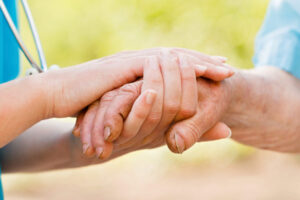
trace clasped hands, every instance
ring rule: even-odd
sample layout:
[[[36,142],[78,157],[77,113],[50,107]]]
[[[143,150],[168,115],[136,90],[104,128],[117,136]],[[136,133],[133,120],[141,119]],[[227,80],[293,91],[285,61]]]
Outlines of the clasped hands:
[[[106,93],[99,99],[78,114],[76,124],[73,131],[74,135],[80,137],[83,147],[83,153],[89,157],[95,156],[100,159],[107,159],[114,153],[135,151],[141,149],[158,147],[166,143],[171,151],[175,153],[181,153],[188,149],[194,144],[199,141],[215,140],[230,137],[231,133],[230,128],[220,121],[222,113],[226,110],[227,101],[231,101],[223,80],[231,77],[234,73],[233,68],[226,64],[226,59],[222,57],[205,55],[196,51],[176,48],[162,48],[131,52],[125,52],[115,55],[116,59],[121,58],[140,57],[144,59],[144,68],[143,77]],[[112,56],[104,59],[112,59]]]

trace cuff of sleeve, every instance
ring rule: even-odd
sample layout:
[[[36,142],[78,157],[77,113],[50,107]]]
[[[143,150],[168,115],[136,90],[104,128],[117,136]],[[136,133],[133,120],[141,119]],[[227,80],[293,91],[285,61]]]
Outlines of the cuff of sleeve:
[[[273,66],[281,69],[291,74],[300,79],[300,35],[293,33],[295,34],[288,34],[284,37],[264,38],[257,42],[257,46],[254,58],[254,63],[256,67],[265,66]]]

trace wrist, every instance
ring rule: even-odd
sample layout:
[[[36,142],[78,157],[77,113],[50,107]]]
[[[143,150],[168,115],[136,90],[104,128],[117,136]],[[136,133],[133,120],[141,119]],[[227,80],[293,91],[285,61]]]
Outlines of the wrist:
[[[105,86],[110,82],[105,74],[109,72],[109,70],[104,69],[101,62],[97,62],[97,60],[57,70],[47,72],[40,75],[44,81],[44,86],[47,93],[45,94],[46,98],[45,113],[45,118],[56,118],[67,117],[72,116],[78,112],[82,109],[101,97],[101,96],[106,90]]]
[[[249,92],[250,89],[246,79],[247,75],[246,75],[248,72],[244,70],[236,70],[235,75],[230,78],[225,80],[225,85],[226,91],[228,95],[228,104],[225,113],[222,118],[222,121],[232,128],[233,128],[238,125],[239,120],[242,115],[244,115],[244,112],[248,109],[244,109],[247,107],[247,99],[244,98],[249,98]]]
[[[50,82],[51,81],[46,78],[45,79],[45,74],[39,74],[30,77],[31,85],[36,89],[32,90],[34,91],[34,96],[36,96],[36,98],[40,99],[40,103],[39,107],[40,113],[40,120],[44,120],[52,117],[50,114],[50,102],[51,104],[50,98],[53,88],[51,87],[49,87]]]

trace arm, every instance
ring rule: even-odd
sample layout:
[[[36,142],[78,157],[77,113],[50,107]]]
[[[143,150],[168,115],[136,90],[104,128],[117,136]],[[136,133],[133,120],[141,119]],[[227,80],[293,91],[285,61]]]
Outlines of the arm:
[[[0,146],[2,147],[34,124],[41,120],[53,117],[64,117],[73,115],[81,109],[100,97],[103,93],[116,87],[120,86],[128,81],[132,81],[136,79],[138,75],[142,75],[140,70],[143,65],[137,60],[133,60],[123,63],[123,68],[118,70],[123,71],[123,77],[115,73],[121,61],[115,60],[110,60],[105,62],[95,61],[77,66],[24,78],[0,85]]]
[[[59,169],[68,168],[80,167],[93,164],[98,164],[104,162],[97,159],[87,159],[82,153],[80,140],[76,139],[71,133],[74,124],[72,121],[54,119],[43,121],[33,126],[12,142],[0,150],[0,156],[1,168],[4,173],[23,172],[34,172]],[[115,150],[111,159],[127,152],[121,151]]]
[[[238,71],[231,80],[225,81],[219,86],[214,86],[213,92],[206,91],[205,89],[198,91],[206,96],[208,104],[213,100],[215,101],[212,108],[205,107],[204,110],[212,120],[204,122],[204,117],[200,113],[193,119],[172,127],[176,130],[186,131],[192,128],[193,134],[200,136],[211,126],[211,122],[222,120],[228,123],[233,129],[233,138],[243,143],[262,148],[281,151],[298,152],[299,148],[296,142],[299,140],[297,132],[299,125],[299,108],[300,48],[300,42],[299,38],[300,28],[300,3],[296,0],[271,0],[265,20],[256,40],[256,48],[254,60],[255,66],[262,67],[252,70]],[[185,137],[188,141],[186,145],[191,145],[196,141],[191,137]],[[170,133],[169,142],[175,133],[171,129]],[[201,84],[207,87],[213,84]]]
[[[286,152],[300,152],[300,147],[299,142],[300,138],[300,134],[299,130],[300,126],[300,80],[289,74],[279,69],[271,67],[263,67],[247,71],[242,71],[234,78],[232,78],[233,93],[233,97],[228,110],[222,119],[233,129],[233,138],[243,143],[257,147],[267,149]]]
[[[198,110],[197,114],[192,118],[178,123],[171,127],[167,135],[167,140],[172,150],[176,151],[174,137],[177,133],[184,141],[184,151],[192,146],[208,130],[216,123],[220,121],[225,122],[232,130],[232,137],[239,142],[256,147],[266,149],[283,152],[300,152],[300,147],[299,142],[300,136],[299,132],[300,124],[300,80],[289,74],[279,69],[272,67],[263,67],[250,70],[238,70],[233,77],[223,81],[221,84],[210,83],[202,80],[198,80],[198,89],[199,95],[205,97],[199,101]]]

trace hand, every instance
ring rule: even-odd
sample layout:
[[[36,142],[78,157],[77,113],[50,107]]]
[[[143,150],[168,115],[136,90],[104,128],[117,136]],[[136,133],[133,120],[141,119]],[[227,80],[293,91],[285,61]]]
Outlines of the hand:
[[[129,82],[135,81],[139,77],[143,76],[145,60],[151,56],[157,57],[166,51],[170,51],[169,49],[163,48],[158,48],[156,49],[147,49],[149,50],[127,52],[121,53],[108,57],[86,63],[76,66],[54,71],[50,71],[40,76],[41,80],[45,83],[45,95],[48,100],[45,111],[45,118],[58,117],[66,117],[74,115],[87,106],[101,97],[106,92],[119,87]],[[220,68],[219,66],[223,66],[223,71],[219,70],[221,72],[214,74],[216,80],[217,79],[225,74],[225,76],[230,76],[232,72],[229,68],[222,63],[222,58],[215,58],[201,54],[199,56],[206,58],[194,60],[194,64],[204,65],[209,61],[210,61]],[[209,69],[205,70],[203,67],[193,65],[194,70],[202,75],[210,76],[211,70]],[[182,51],[180,48],[174,53]],[[175,53],[171,54],[175,58]],[[155,68],[153,71],[161,69]]]
[[[123,118],[126,118],[133,102],[137,96],[133,94],[139,94],[139,92],[133,92],[135,91],[139,91],[139,86],[130,87],[126,86],[118,96],[114,98],[114,99],[110,106],[108,106],[107,113],[105,119],[115,119],[110,122],[109,120],[105,120],[104,123],[108,122],[111,127],[112,131],[110,137],[107,137],[108,140],[112,139],[112,140],[116,139],[119,135],[122,129]],[[144,134],[140,134],[128,143],[119,146],[125,147],[137,141],[138,141],[139,145],[144,146],[140,144],[141,142],[145,145],[151,143],[162,143],[160,142],[154,142],[158,137],[161,141],[164,131],[156,131],[159,133],[153,139],[149,141],[145,140],[145,132],[148,131],[148,135],[150,127],[143,131],[139,131],[145,120],[144,119],[133,114],[133,115],[130,114],[126,121],[123,132],[120,138],[122,138],[123,133],[130,134],[130,138],[134,137],[138,132],[144,133]],[[81,124],[85,124],[81,128],[81,134],[84,145],[84,152],[89,155],[93,154],[93,148],[91,148],[90,140],[91,140],[90,132],[94,132],[92,128],[93,111],[96,112],[95,106],[91,106],[88,112],[85,117],[86,120]],[[196,108],[197,98],[192,98],[193,96],[193,89],[197,89],[191,84],[189,84],[186,90],[182,90],[187,92],[182,96],[186,96],[185,100],[180,100],[185,104],[182,104],[183,109],[182,110],[184,114],[180,116],[181,111],[177,115],[175,120],[184,119],[187,112],[184,111],[188,110],[192,111],[191,106]],[[103,148],[104,133],[101,138],[97,138],[92,141],[100,141],[101,144],[95,145],[101,150],[102,156],[107,154],[103,153],[102,154]],[[103,129],[103,116],[97,119],[95,124],[96,124]],[[187,68],[188,64],[182,56],[180,56],[180,62],[183,67]],[[208,134],[206,139],[215,139],[223,135],[212,135]],[[209,71],[211,75],[219,74],[218,72],[214,72],[214,68],[212,66]],[[77,121],[78,126],[82,120],[82,114]],[[110,92],[111,96],[116,96],[117,91]],[[171,99],[178,98],[179,95],[172,97]],[[171,118],[170,122],[165,124],[172,123],[173,119]],[[193,52],[193,54],[199,56],[197,53]],[[75,130],[74,132],[78,134],[78,131]],[[192,90],[192,92],[188,92],[189,89]],[[196,99],[193,101],[188,99]],[[105,108],[101,107],[102,111]],[[143,110],[142,106],[139,107]],[[151,72],[150,75],[154,75]],[[131,87],[134,90],[130,90]],[[134,109],[138,111],[140,109]],[[103,149],[109,149],[108,147]],[[99,154],[100,151],[96,152]],[[122,117],[118,114],[120,113]],[[125,126],[128,124],[130,126]],[[168,97],[167,100],[170,100]],[[104,103],[100,103],[101,105]],[[155,128],[155,124],[153,124]],[[134,107],[135,108],[140,106]]]
[[[231,100],[232,94],[229,79],[222,82],[215,82],[207,80],[198,79],[198,102],[197,113],[191,118],[177,123],[171,126],[167,133],[167,143],[170,150],[176,153],[182,153],[188,149],[197,142],[200,141],[207,140],[207,138],[226,138],[231,137],[231,131],[229,127],[223,123],[218,123],[224,115],[228,107]]]

